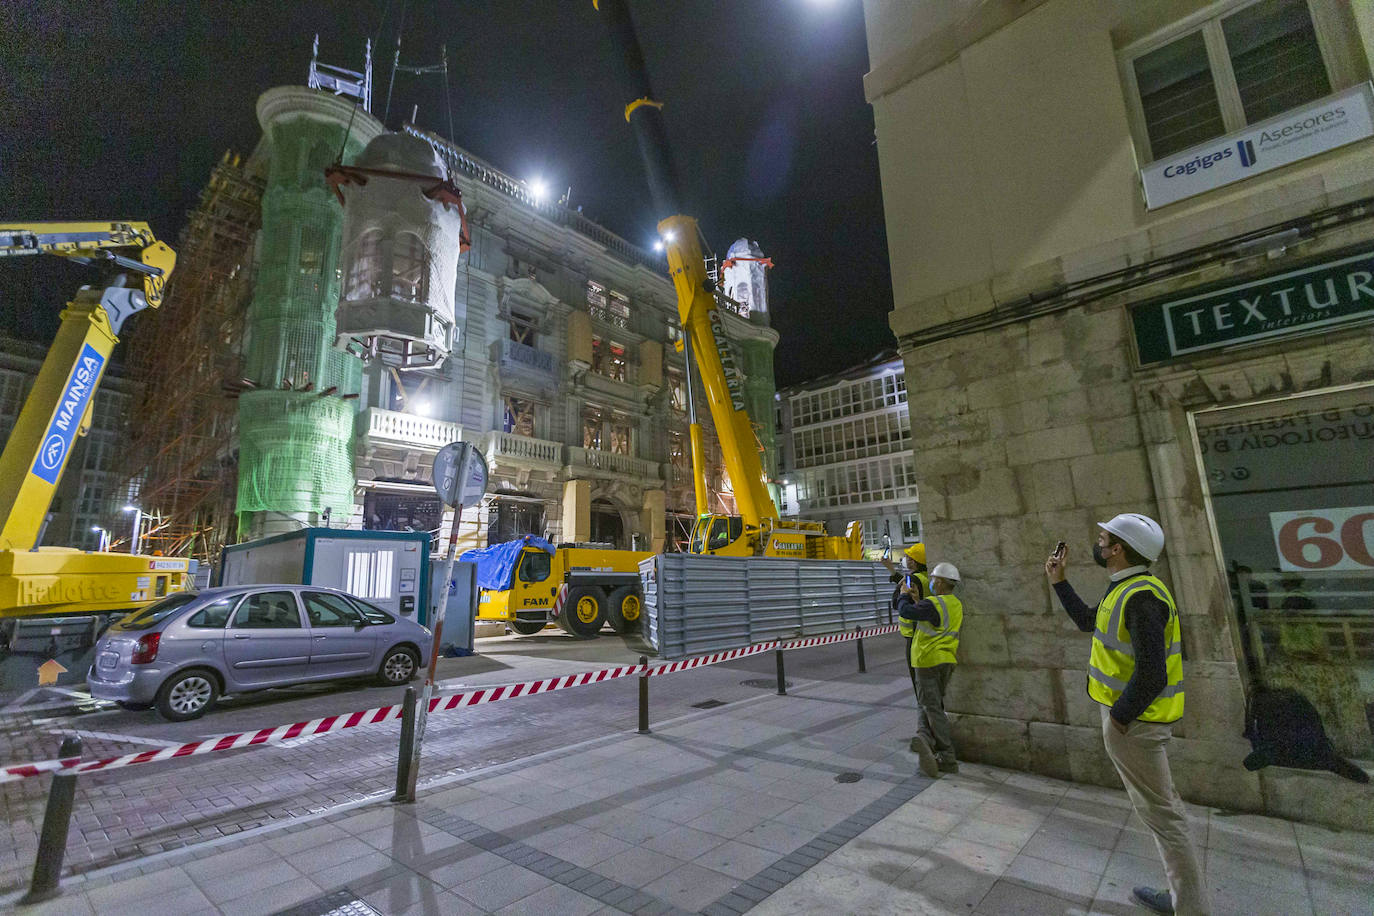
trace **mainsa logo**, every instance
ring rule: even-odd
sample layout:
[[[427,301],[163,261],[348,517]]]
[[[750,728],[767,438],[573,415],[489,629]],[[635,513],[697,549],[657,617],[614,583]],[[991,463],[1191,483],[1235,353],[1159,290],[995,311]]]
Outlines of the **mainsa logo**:
[[[1247,139],[1238,142],[1237,144],[1242,166],[1247,168],[1255,165],[1257,160],[1254,146],[1252,141]]]

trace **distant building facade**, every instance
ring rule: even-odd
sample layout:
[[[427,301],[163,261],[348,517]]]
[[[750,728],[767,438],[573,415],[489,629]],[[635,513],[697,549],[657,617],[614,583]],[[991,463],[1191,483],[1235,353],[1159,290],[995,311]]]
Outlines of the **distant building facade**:
[[[114,526],[122,519],[129,530],[111,530],[112,541],[131,539],[133,516],[118,513],[126,495],[120,492],[116,464],[135,391],[132,385],[122,377],[117,364],[107,367],[92,404],[90,432],[77,438],[49,511],[52,517],[45,530],[42,545],[98,549],[101,538],[94,526]],[[0,338],[0,443],[6,443],[47,353],[45,346],[11,338]]]
[[[864,549],[870,553],[881,550],[887,536],[895,548],[921,540],[919,500],[912,454],[912,440],[903,363],[893,350],[865,363],[835,374],[778,391],[777,418],[783,515],[825,522],[832,533],[843,533],[852,521],[862,521]]]
[[[1060,537],[1070,543],[1071,577],[1084,595],[1103,582],[1086,554],[1096,523],[1126,510],[1155,516],[1166,530],[1166,552],[1154,568],[1177,597],[1183,634],[1187,708],[1169,753],[1180,791],[1191,802],[1358,827],[1374,818],[1370,793],[1346,781],[1277,768],[1243,771],[1245,710],[1258,685],[1295,687],[1314,703],[1336,748],[1350,757],[1374,757],[1374,486],[1370,479],[1370,418],[1374,416],[1374,110],[1374,5],[1340,0],[1188,0],[1166,3],[1047,0],[1008,3],[864,1],[870,60],[864,88],[874,111],[895,300],[890,322],[907,369],[925,535],[931,552],[957,560],[968,605],[958,675],[946,700],[962,756],[1084,781],[1114,784],[1117,776],[1102,751],[1098,712],[1083,690],[1088,642],[1073,631],[1047,586],[1042,563]]]

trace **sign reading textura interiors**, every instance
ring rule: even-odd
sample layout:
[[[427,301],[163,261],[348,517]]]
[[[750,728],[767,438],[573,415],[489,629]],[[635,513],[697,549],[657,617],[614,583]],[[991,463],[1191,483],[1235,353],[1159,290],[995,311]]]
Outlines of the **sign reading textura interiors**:
[[[1166,298],[1140,304],[1131,310],[1140,363],[1148,364],[1208,350],[1264,340],[1374,317],[1374,250],[1239,284],[1202,291],[1181,299]]]
[[[1374,92],[1368,82],[1238,132],[1189,149],[1145,166],[1140,173],[1147,209],[1155,209],[1369,137],[1374,136]]]

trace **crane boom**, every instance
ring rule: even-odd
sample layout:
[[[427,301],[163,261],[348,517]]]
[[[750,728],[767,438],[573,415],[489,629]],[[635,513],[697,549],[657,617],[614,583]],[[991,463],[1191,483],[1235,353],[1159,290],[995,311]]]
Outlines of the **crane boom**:
[[[82,288],[61,314],[61,324],[0,457],[0,549],[29,550],[38,544],[44,519],[77,437],[85,434],[94,397],[123,322],[138,311],[159,306],[176,257],[171,248],[157,240],[145,222],[16,223],[0,222],[0,257],[46,254],[87,263],[107,263],[116,273],[106,285]]]

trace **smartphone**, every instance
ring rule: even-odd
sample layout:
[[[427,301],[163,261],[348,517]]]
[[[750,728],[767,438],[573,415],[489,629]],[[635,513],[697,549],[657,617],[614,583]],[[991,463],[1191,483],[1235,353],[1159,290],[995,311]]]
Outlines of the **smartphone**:
[[[907,589],[914,589],[914,576],[909,574],[904,577],[904,584]]]
[[[1055,559],[1062,559],[1066,552],[1067,544],[1063,541],[1059,541],[1054,550],[1052,556]]]

